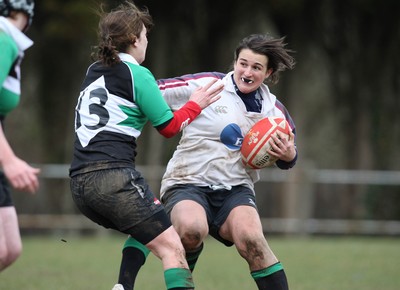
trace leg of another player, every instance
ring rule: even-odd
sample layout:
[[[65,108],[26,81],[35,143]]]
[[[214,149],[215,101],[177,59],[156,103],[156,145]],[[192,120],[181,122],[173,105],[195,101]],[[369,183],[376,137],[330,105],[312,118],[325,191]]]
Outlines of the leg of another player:
[[[165,282],[168,290],[172,290],[179,289],[179,290],[194,289],[194,285],[191,273],[185,258],[185,251],[178,235],[173,226],[171,226],[146,245],[154,255],[161,259],[163,265]]]
[[[250,206],[238,206],[231,211],[227,219],[220,229],[220,235],[227,240],[233,241],[240,255],[248,262],[252,277],[254,278],[259,290],[289,290],[285,273],[281,264],[270,248],[264,236],[260,219],[257,210]]]
[[[22,251],[22,244],[19,230],[17,214],[14,206],[9,206],[5,207],[0,207],[0,272],[12,264],[20,255]]]
[[[203,240],[208,234],[208,226],[205,212],[202,206],[193,201],[187,200],[183,200],[175,205],[171,212],[170,218],[178,234],[185,249],[186,254],[186,258],[190,271],[193,271],[203,248]],[[124,287],[124,290],[130,290],[134,289],[134,285],[137,275],[149,252],[148,248],[136,240],[131,237],[129,237],[126,242],[123,250],[118,283]]]
[[[194,201],[188,200],[184,200],[177,203],[173,208],[170,215],[171,221],[179,235],[186,252],[186,257],[190,270],[193,271],[200,255],[203,249],[203,240],[208,236],[208,226],[206,214],[204,209],[201,205]]]

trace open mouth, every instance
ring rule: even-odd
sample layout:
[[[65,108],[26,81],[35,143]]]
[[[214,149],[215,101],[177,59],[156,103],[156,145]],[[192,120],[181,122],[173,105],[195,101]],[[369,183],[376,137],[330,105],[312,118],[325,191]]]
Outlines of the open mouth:
[[[245,78],[243,78],[242,76],[241,80],[246,83],[249,84],[251,84],[255,81]]]

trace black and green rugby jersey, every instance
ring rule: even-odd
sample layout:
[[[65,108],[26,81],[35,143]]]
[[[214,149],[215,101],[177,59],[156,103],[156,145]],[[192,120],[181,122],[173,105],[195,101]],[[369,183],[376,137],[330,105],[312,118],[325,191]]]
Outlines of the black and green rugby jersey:
[[[0,115],[6,115],[18,105],[20,97],[18,92],[12,85],[13,81],[17,83],[17,80],[14,69],[18,54],[18,48],[14,40],[8,34],[1,30],[0,31],[0,52],[1,50],[0,59],[0,84],[2,84],[0,87]],[[17,84],[19,89],[19,82],[18,84]]]
[[[75,134],[74,155],[70,170],[71,176],[83,171],[126,166],[134,166],[136,151],[136,141],[147,121],[150,121],[153,126],[158,126],[173,118],[173,114],[163,98],[154,77],[148,69],[139,65],[133,57],[127,54],[121,53],[120,57],[122,62],[110,67],[103,66],[100,62],[96,62],[89,67],[82,86],[75,112]]]

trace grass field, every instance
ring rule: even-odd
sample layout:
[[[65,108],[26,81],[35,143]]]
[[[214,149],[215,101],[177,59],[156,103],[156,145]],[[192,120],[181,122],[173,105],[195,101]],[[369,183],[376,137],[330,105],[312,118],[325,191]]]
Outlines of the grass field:
[[[291,290],[400,290],[400,239],[380,238],[328,238],[270,237],[269,243],[285,267]],[[23,236],[24,250],[23,254],[15,264],[0,274],[0,290],[20,289],[29,290],[110,290],[114,284],[118,274],[121,249],[125,237],[121,235],[114,235],[82,238],[78,236],[53,235],[46,237],[35,237]],[[197,290],[246,290],[257,289],[244,260],[239,256],[234,248],[227,248],[210,238],[206,240],[205,248],[194,273],[194,277]],[[139,274],[135,289],[142,290],[165,290],[161,263],[151,255]]]

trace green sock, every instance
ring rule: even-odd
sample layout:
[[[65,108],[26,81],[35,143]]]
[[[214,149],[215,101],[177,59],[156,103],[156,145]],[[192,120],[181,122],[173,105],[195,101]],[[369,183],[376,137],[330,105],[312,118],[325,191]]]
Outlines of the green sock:
[[[122,284],[125,290],[133,290],[134,286],[137,275],[140,269],[145,262],[147,257],[150,252],[149,249],[139,242],[131,237],[129,237],[126,241],[123,248],[118,281],[119,284]]]
[[[190,289],[194,289],[194,285],[192,277],[191,272],[189,269],[179,268],[171,268],[164,271],[164,276],[166,285],[168,290],[181,289],[179,290]]]
[[[277,263],[272,265],[268,267],[257,271],[251,272],[253,279],[256,279],[271,275],[272,274],[278,271],[283,269],[283,267],[281,263],[279,262]]]
[[[131,247],[137,248],[138,249],[143,252],[144,256],[146,257],[149,255],[150,251],[147,247],[135,239],[130,236],[129,236],[127,240],[125,241],[124,248]]]

